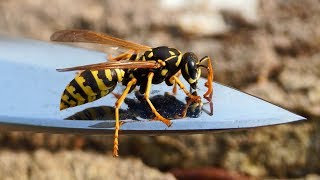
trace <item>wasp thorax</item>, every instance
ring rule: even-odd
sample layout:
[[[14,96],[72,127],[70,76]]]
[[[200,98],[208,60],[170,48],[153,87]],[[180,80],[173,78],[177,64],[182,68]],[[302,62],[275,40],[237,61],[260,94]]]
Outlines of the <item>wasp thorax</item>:
[[[183,76],[191,86],[194,90],[195,88],[196,90],[199,77],[200,79],[201,71],[198,65],[199,63],[197,56],[193,53],[192,52],[188,52],[184,54],[182,58],[182,64],[181,71]]]

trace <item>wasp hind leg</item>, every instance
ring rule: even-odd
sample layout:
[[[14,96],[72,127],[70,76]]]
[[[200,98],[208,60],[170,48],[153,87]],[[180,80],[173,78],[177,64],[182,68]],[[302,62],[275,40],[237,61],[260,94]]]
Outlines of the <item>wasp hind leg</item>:
[[[145,95],[144,94],[145,99],[150,107],[152,111],[156,117],[155,117],[156,119],[161,121],[167,125],[168,127],[171,126],[172,123],[167,119],[160,115],[155,108],[149,98],[151,86],[152,85],[152,81],[154,74],[155,73],[151,72],[148,75],[148,80],[146,88]]]
[[[129,92],[132,86],[136,84],[137,80],[134,78],[131,80],[130,80],[126,87],[124,91],[118,99],[115,104],[115,117],[116,123],[115,127],[114,144],[113,156],[117,157],[118,155],[118,146],[119,130],[120,126],[119,113],[119,109],[124,100]]]

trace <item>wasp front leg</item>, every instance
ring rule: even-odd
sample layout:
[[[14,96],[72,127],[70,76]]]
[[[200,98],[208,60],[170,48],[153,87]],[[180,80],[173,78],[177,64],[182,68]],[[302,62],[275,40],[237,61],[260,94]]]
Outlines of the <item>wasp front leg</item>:
[[[118,134],[120,127],[119,113],[119,109],[124,100],[129,92],[132,86],[136,84],[137,80],[138,79],[132,78],[134,79],[130,80],[121,96],[118,99],[115,104],[115,117],[116,123],[115,128],[114,145],[113,156],[117,157],[118,155],[118,139],[119,134]]]
[[[154,74],[155,73],[151,72],[148,75],[148,80],[145,93],[145,99],[149,105],[152,111],[155,115],[157,117],[155,117],[156,119],[161,121],[167,125],[168,127],[171,126],[172,123],[167,119],[160,115],[155,108],[149,98],[151,86],[152,85],[152,81]]]
[[[207,79],[207,83],[206,81],[205,85],[208,89],[206,93],[203,96],[204,98],[208,100],[210,107],[210,111],[209,115],[213,115],[213,105],[212,101],[213,91],[213,86],[214,72],[212,66],[210,57],[206,57],[202,59],[205,60],[206,60],[208,64],[207,67],[207,74],[208,72]]]
[[[170,78],[170,82],[173,84],[176,83],[184,92],[193,102],[200,102],[201,100],[200,96],[194,95],[189,92],[186,88],[184,84],[177,78],[179,77],[173,76]]]
[[[208,65],[207,66],[207,73],[208,71],[207,79],[207,83],[206,81],[205,85],[208,89],[206,93],[202,96],[210,102],[212,101],[213,89],[213,84],[214,72],[212,66],[210,57],[206,57],[199,61],[207,61]]]

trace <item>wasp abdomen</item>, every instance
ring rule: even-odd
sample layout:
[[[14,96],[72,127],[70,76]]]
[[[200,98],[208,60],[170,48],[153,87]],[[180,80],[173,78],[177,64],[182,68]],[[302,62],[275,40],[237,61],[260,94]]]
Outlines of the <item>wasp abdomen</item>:
[[[120,69],[108,69],[104,70],[86,70],[82,72],[77,76],[68,84],[63,93],[61,98],[60,109],[61,110],[68,108],[91,102],[96,100],[108,94],[113,91],[117,83],[117,82],[121,82],[124,75],[124,71]]]

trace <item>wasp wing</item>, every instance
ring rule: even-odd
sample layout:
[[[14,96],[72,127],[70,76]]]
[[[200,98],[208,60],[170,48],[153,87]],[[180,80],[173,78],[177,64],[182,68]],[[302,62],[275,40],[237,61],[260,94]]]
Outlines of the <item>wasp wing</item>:
[[[113,46],[121,47],[124,48],[131,49],[138,52],[145,51],[146,51],[152,48],[151,47],[135,43],[117,38],[104,34],[91,31],[87,30],[81,30],[76,29],[72,30],[61,30],[54,33],[50,36],[51,41],[68,42],[81,42],[88,43],[107,44]]]
[[[126,60],[128,61],[120,61],[106,62],[94,64],[85,65],[83,66],[79,66],[67,68],[57,69],[57,71],[62,72],[70,71],[87,70],[94,70],[113,69],[125,69],[144,68],[144,69],[159,68],[161,65],[156,61],[151,60],[145,61],[132,61]]]

